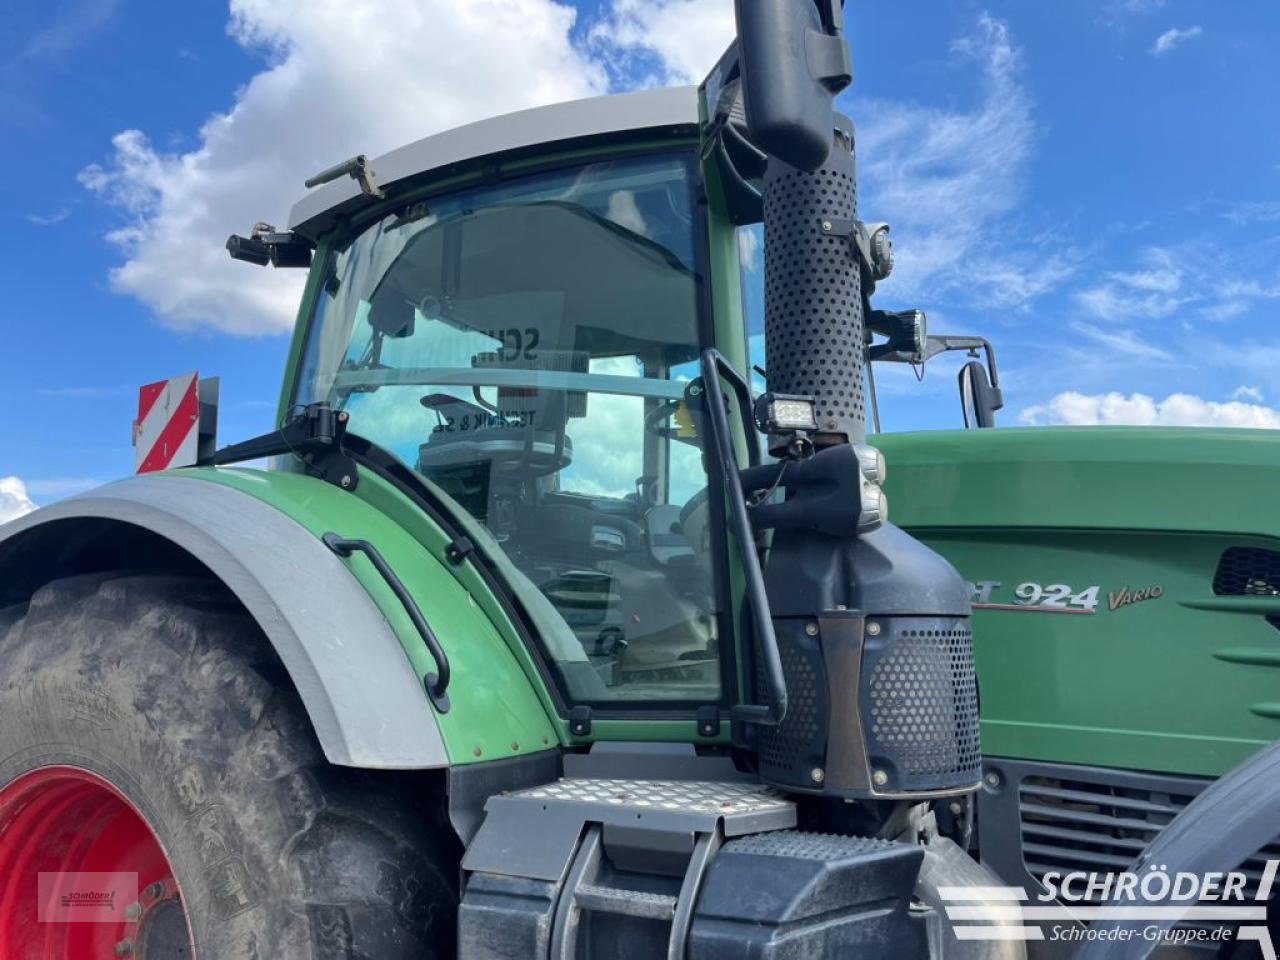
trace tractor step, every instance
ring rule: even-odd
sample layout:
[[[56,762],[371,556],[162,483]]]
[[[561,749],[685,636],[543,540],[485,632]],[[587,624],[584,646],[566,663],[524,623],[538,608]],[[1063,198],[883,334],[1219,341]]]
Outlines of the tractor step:
[[[464,888],[459,917],[459,957],[466,960],[630,958],[634,960],[710,960],[740,956],[749,947],[763,957],[774,957],[783,940],[820,954],[831,944],[857,949],[868,958],[898,956],[893,949],[922,936],[907,910],[922,854],[915,846],[858,838],[797,833],[795,805],[772,788],[756,782],[569,778],[488,798],[485,819],[463,858]]]

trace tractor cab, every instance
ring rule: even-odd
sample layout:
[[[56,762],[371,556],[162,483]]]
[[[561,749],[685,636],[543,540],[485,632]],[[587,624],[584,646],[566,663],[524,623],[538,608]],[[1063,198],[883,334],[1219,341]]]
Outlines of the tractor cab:
[[[718,644],[723,610],[709,527],[708,473],[698,446],[695,405],[685,399],[710,327],[694,146],[671,138],[666,144],[618,145],[591,157],[399,204],[338,240],[320,263],[295,404],[323,403],[350,416],[347,429],[388,450],[413,471],[488,550],[541,613],[539,637],[566,698],[577,704],[719,702],[723,691]],[[680,98],[693,121],[691,90]]]

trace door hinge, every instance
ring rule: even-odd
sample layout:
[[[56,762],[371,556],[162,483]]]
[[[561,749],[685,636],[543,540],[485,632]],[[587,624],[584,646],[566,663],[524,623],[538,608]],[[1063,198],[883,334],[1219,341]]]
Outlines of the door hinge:
[[[720,709],[714,705],[709,705],[698,708],[696,715],[697,734],[702,737],[714,737],[719,734],[720,726]]]
[[[592,712],[590,706],[579,705],[572,708],[569,715],[569,730],[572,735],[582,737],[589,736],[592,731]]]

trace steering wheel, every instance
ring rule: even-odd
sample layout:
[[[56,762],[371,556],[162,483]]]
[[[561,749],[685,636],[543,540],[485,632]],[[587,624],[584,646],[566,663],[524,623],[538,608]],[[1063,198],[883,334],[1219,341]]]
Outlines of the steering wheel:
[[[644,420],[644,427],[647,432],[667,440],[679,442],[694,446],[700,446],[696,431],[681,436],[682,428],[669,426],[666,422],[680,410],[685,405],[683,399],[673,399],[661,403],[646,414]]]

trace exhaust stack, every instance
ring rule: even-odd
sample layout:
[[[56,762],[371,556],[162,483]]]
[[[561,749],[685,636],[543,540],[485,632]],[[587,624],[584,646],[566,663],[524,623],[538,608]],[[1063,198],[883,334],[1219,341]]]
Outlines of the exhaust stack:
[[[837,116],[832,148],[824,164],[813,172],[802,171],[770,157],[764,179],[765,337],[769,391],[814,398],[817,432],[811,437],[816,447],[865,442],[863,306],[860,265],[852,237],[857,214],[857,198],[853,124],[846,118]],[[771,451],[782,445],[782,437],[770,437]]]
[[[814,426],[805,443],[772,427],[768,446],[782,462],[742,472],[748,492],[782,487],[786,497],[758,503],[751,512],[756,532],[772,531],[764,576],[790,707],[780,724],[755,731],[760,776],[788,790],[849,799],[923,799],[974,790],[981,776],[976,675],[969,627],[968,589],[954,568],[928,547],[884,521],[884,459],[866,443],[864,312],[871,287],[859,252],[854,127],[847,118],[836,116],[831,150],[822,166],[805,172],[770,156],[764,176],[765,350],[769,392],[780,397],[813,399]]]

